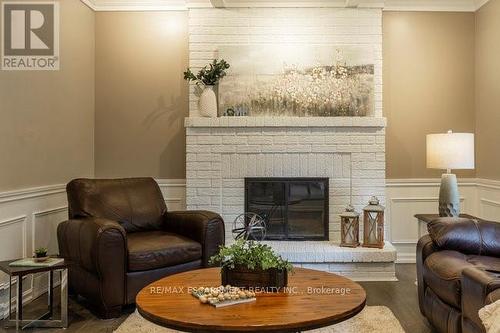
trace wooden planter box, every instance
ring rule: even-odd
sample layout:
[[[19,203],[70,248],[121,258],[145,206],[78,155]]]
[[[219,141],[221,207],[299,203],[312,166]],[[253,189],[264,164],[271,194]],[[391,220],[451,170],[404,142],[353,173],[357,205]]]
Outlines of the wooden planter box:
[[[277,291],[282,288],[287,286],[287,282],[288,274],[287,270],[270,269],[266,270],[250,270],[245,267],[236,267],[233,269],[221,268],[221,275],[222,285],[228,285],[246,288],[268,288],[272,291]]]

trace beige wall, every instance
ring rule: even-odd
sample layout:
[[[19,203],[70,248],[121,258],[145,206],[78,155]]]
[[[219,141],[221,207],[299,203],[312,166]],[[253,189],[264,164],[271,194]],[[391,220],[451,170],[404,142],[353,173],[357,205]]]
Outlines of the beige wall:
[[[426,170],[425,149],[425,134],[449,130],[458,131],[474,132],[474,13],[410,12],[383,12],[383,47],[384,113],[388,120],[386,144],[387,154],[387,178],[419,178],[438,177],[442,172],[438,170]],[[459,176],[474,177],[474,171],[457,172]],[[499,54],[491,54],[492,58]]]
[[[181,76],[188,60],[187,12],[105,12],[93,13],[78,0],[61,1],[61,70],[57,72],[0,72],[1,156],[0,190],[5,190],[65,182],[72,177],[94,176],[101,177],[151,176],[161,178],[185,178],[185,141],[183,121],[188,109],[188,88]],[[498,149],[500,131],[499,90],[498,32],[500,0],[492,0],[477,13],[476,24],[473,13],[383,12],[384,112],[388,119],[387,138],[387,178],[407,178],[436,177],[442,172],[425,169],[425,133],[443,132],[450,128],[456,131],[477,131],[477,155],[478,177],[500,179],[500,159]],[[475,175],[474,171],[458,173],[469,178]],[[476,109],[477,124],[475,129],[474,105]],[[95,125],[95,161],[93,154]],[[474,78],[478,83],[474,94]],[[95,123],[94,118],[94,91],[95,95]]]
[[[491,0],[476,13],[476,136],[477,176],[481,178],[500,180],[500,45],[499,41],[500,35],[500,0]]]
[[[60,50],[61,66],[59,71],[0,71],[0,191],[63,183],[74,177],[93,175],[94,83],[94,13],[78,0],[60,0]]]
[[[96,156],[95,164],[96,177],[112,177],[151,176],[159,178],[185,178],[185,134],[183,121],[188,112],[188,84],[182,79],[188,60],[187,12],[98,12],[96,16]]]

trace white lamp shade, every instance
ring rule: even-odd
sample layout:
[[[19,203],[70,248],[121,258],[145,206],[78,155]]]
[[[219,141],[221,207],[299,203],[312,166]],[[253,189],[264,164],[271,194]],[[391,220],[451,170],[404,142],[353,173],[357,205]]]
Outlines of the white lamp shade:
[[[427,154],[427,168],[442,169],[474,169],[475,164],[474,159],[474,134],[470,133],[452,133],[439,134],[430,134],[426,136]]]

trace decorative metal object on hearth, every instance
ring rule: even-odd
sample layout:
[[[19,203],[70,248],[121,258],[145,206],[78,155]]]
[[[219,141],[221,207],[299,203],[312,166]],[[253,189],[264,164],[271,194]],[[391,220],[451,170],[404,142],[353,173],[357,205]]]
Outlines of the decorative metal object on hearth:
[[[350,204],[346,207],[345,212],[340,214],[341,222],[341,241],[340,246],[345,247],[357,247],[360,245],[359,238],[359,213],[356,212],[353,206]]]
[[[235,219],[233,223],[233,227],[232,232],[234,239],[238,240],[239,239],[252,240],[261,241],[265,239],[266,233],[266,223],[264,218],[257,214],[252,212],[249,212],[238,215]]]
[[[363,247],[380,248],[384,248],[384,212],[385,208],[379,204],[379,199],[373,195],[370,200],[368,205],[363,209],[364,214],[363,219],[364,234],[363,241]]]

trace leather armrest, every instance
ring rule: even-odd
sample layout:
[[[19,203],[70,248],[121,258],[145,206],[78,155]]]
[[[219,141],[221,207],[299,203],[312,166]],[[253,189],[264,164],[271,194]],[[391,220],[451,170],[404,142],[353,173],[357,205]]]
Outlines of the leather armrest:
[[[500,274],[490,272],[476,268],[465,268],[462,273],[462,312],[464,320],[468,320],[475,324],[479,328],[483,331],[485,330],[479,317],[478,313],[481,308],[493,301],[491,295],[498,293],[500,299]]]
[[[79,279],[69,283],[85,284],[87,273],[94,274],[99,282],[104,307],[108,308],[123,304],[125,297],[125,276],[127,264],[127,248],[126,233],[119,223],[111,220],[96,218],[71,219],[59,224],[57,232],[58,236],[60,255],[70,261],[70,279]]]
[[[176,233],[199,242],[202,246],[202,262],[204,267],[209,267],[208,262],[211,256],[215,255],[219,251],[219,246],[224,245],[225,239],[224,221],[221,216],[213,212],[207,211],[175,211],[165,213],[164,217],[165,219],[164,224],[165,230]]]
[[[417,244],[416,252],[417,272],[417,277],[419,305],[421,313],[425,316],[424,309],[424,302],[426,285],[425,285],[423,272],[425,259],[431,254],[439,250],[438,249],[429,235],[425,235],[420,238]]]

